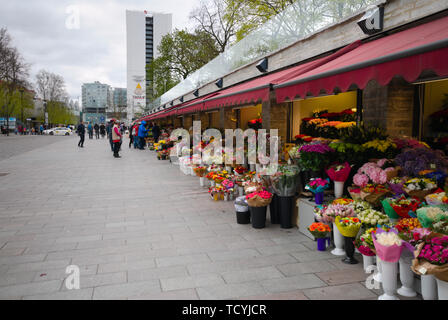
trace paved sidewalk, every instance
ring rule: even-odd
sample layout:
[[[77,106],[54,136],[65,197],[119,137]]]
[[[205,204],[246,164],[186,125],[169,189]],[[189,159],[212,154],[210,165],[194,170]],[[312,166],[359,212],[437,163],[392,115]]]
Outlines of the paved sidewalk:
[[[376,299],[379,292],[368,290],[363,283],[367,276],[362,269],[362,264],[351,266],[341,263],[340,258],[316,251],[316,243],[301,235],[296,229],[282,230],[278,225],[255,231],[250,225],[237,225],[232,202],[213,202],[206,191],[199,187],[198,178],[186,176],[167,161],[157,161],[154,152],[129,149],[125,140],[121,159],[114,159],[106,140],[86,140],[84,149],[77,148],[77,137],[66,137],[61,141],[0,161],[0,172],[10,173],[0,178],[0,299],[285,299]],[[65,268],[70,265],[78,265],[81,271],[79,290],[67,290]]]

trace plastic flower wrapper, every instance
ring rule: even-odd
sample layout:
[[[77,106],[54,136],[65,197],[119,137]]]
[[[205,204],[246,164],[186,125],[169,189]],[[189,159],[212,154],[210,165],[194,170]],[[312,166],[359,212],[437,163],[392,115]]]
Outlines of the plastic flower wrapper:
[[[416,257],[412,262],[411,268],[416,274],[423,275],[433,275],[440,280],[448,282],[448,236],[436,233],[432,233],[426,237],[425,241],[418,245],[414,253],[414,257]]]
[[[394,220],[398,220],[400,217],[393,208],[390,203],[393,199],[394,198],[387,198],[380,201],[383,207],[384,211],[389,218]]]
[[[353,200],[360,200],[361,198],[361,188],[356,186],[355,187],[351,186],[353,187],[348,187],[348,191]]]
[[[323,221],[323,215],[328,206],[326,205],[318,205],[314,207],[314,211],[315,219],[320,222],[321,221]]]
[[[351,169],[350,163],[346,162],[342,164],[335,164],[327,168],[326,171],[327,175],[329,176],[332,181],[343,182],[344,182],[348,179]]]
[[[404,185],[404,189],[406,193],[413,197],[416,197],[423,201],[425,197],[429,194],[433,193],[434,190],[437,189],[437,185],[433,180],[426,178],[415,178],[408,180]]]
[[[339,216],[338,215],[335,219],[335,224],[338,229],[343,236],[346,237],[351,238],[355,238],[357,235],[361,227],[361,221],[356,217],[345,217],[343,218]]]
[[[311,234],[317,239],[323,238],[327,238],[328,237],[330,232],[331,232],[331,227],[326,224],[319,222],[318,223],[314,223],[309,226],[308,229]]]
[[[356,214],[358,214],[366,210],[372,209],[372,205],[366,201],[359,199],[357,199],[347,205],[351,206],[354,210]]]
[[[355,241],[355,245],[359,252],[364,255],[367,256],[375,256],[376,254],[375,248],[372,237],[372,233],[376,233],[376,228],[370,228],[359,234]]]
[[[361,221],[364,226],[371,227],[375,227],[384,225],[390,223],[390,220],[388,216],[379,211],[372,209],[367,209],[357,214],[357,216]]]
[[[437,222],[442,220],[447,221],[448,221],[448,206],[446,205],[441,205],[437,206],[434,206],[424,207],[417,210],[417,217],[421,223],[421,225],[425,228],[430,228],[434,222]]]
[[[402,240],[398,235],[397,230],[392,229],[388,232],[382,229],[383,228],[378,228],[376,233],[371,235],[372,237],[377,255],[381,260],[388,262],[394,263],[399,261],[402,251],[406,248],[413,253],[414,247],[408,243]]]
[[[305,187],[305,189],[315,193],[323,192],[324,190],[328,189],[330,182],[330,181],[327,177],[327,179],[318,178],[314,178],[310,180],[310,181]]]
[[[300,181],[299,174],[300,176],[300,170],[298,166],[294,165],[279,165],[277,172],[270,176],[270,182],[273,189],[276,195],[283,197],[287,197],[295,195],[299,187]]]
[[[425,197],[425,202],[426,200],[427,204],[432,206],[444,204],[448,204],[448,198],[445,192],[442,191],[444,190],[439,189],[434,193],[430,194]]]
[[[332,204],[334,205],[338,204],[343,205],[349,205],[353,203],[354,201],[353,199],[345,198],[339,198],[334,200],[333,200]]]
[[[336,217],[353,217],[357,216],[353,208],[347,205],[329,205],[323,212],[322,217],[322,221],[326,223],[330,223],[334,222]]]
[[[204,177],[206,173],[207,169],[206,167],[202,166],[198,166],[194,168],[193,169],[195,173],[198,177]]]
[[[365,187],[361,189],[361,199],[362,199],[368,202],[374,206],[378,206],[381,204],[381,200],[390,193],[390,191],[386,186],[380,185],[374,185],[370,184]]]
[[[446,235],[448,235],[448,220],[446,221],[442,221],[444,220],[436,222],[433,223],[431,228],[434,232]]]
[[[404,196],[401,197],[396,199],[391,199],[389,203],[399,217],[404,218],[415,218],[416,216],[416,212],[419,207],[421,207],[422,203],[416,198],[407,198]]]
[[[406,194],[405,190],[404,189],[404,184],[406,180],[405,178],[395,177],[388,181],[388,185],[391,190],[395,195],[399,195]]]

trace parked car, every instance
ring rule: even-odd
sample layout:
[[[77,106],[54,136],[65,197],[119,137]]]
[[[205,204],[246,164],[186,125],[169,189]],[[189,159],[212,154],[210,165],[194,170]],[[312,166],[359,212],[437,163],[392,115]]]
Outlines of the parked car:
[[[66,127],[56,127],[54,128],[45,130],[42,132],[46,135],[63,135],[67,136],[72,134],[72,130]]]

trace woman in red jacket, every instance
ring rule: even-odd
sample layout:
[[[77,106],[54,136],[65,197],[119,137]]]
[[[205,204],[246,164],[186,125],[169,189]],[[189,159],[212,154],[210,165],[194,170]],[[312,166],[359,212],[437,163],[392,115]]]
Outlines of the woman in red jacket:
[[[114,153],[114,157],[117,158],[121,158],[119,155],[119,151],[121,146],[122,134],[120,133],[120,129],[118,125],[118,121],[115,121],[114,125],[111,132],[112,134],[112,138]]]

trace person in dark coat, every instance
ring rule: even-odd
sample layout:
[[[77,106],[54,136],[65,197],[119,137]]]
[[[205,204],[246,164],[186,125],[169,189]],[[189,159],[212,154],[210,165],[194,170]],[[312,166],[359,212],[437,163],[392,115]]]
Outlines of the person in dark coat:
[[[106,128],[104,124],[101,124],[100,127],[100,133],[103,139],[104,139],[104,138],[106,134]]]
[[[109,141],[112,153],[114,150],[114,145],[112,139],[112,129],[114,125],[115,120],[113,118],[108,124],[106,129],[107,131]]]
[[[83,148],[83,146],[85,138],[85,134],[86,130],[82,120],[78,126],[77,131],[80,138],[80,140],[78,144],[78,148],[79,147]]]
[[[99,134],[100,136],[99,130],[99,126],[96,122],[94,125],[95,136],[97,140],[98,139],[100,138]]]
[[[159,141],[160,133],[161,133],[160,128],[157,124],[158,123],[153,123],[152,129],[152,133],[154,138],[154,141],[157,143]]]

